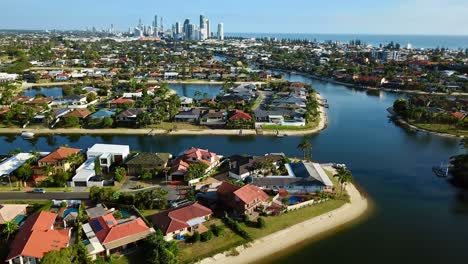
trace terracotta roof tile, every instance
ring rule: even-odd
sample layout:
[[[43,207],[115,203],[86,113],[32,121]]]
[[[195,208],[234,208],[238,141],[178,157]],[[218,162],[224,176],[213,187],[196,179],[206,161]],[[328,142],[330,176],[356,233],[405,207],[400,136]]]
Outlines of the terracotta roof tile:
[[[80,152],[80,149],[77,149],[65,147],[59,147],[58,149],[50,153],[50,154],[43,158],[38,161],[41,162],[52,162],[61,161],[74,154],[76,154]]]

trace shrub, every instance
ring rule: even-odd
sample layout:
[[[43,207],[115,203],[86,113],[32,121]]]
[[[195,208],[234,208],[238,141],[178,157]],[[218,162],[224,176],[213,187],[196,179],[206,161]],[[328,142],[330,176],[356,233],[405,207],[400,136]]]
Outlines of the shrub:
[[[201,241],[205,242],[211,240],[213,237],[213,232],[209,230],[209,231],[206,232],[201,235]]]
[[[123,217],[122,213],[119,211],[115,211],[113,214],[113,216],[117,219],[122,219]]]
[[[212,231],[214,235],[218,237],[223,235],[224,232],[224,228],[222,226],[218,226],[214,224],[211,227],[211,231]]]
[[[266,225],[265,220],[261,217],[260,216],[257,220],[257,227],[262,229],[266,227]]]
[[[196,230],[191,238],[191,242],[196,243],[194,242],[199,242],[201,238],[200,233],[197,231]]]
[[[67,207],[68,206],[66,201],[62,201],[60,205],[60,207]]]
[[[241,227],[238,222],[226,215],[224,218],[224,220],[225,224],[229,227],[236,233],[243,238],[247,240],[251,240],[251,238],[249,234],[243,229]]]

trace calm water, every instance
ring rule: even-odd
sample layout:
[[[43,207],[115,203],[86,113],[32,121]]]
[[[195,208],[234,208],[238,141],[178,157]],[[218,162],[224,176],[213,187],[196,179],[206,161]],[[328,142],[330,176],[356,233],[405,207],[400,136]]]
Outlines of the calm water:
[[[208,98],[212,98],[217,96],[220,92],[222,88],[218,85],[206,84],[169,84],[169,88],[177,92],[178,96],[184,96],[194,98],[202,98],[205,96]],[[38,94],[42,94],[48,97],[53,97],[55,98],[63,96],[63,91],[62,87],[44,87],[42,88],[32,88],[25,90],[24,95],[33,97]],[[196,91],[202,92],[200,96],[195,96]]]
[[[221,91],[221,86],[212,84],[169,84],[169,88],[175,91],[176,91],[179,96],[184,96],[192,98],[213,98],[217,96]],[[198,90],[202,94],[198,96],[195,96],[195,94]]]
[[[403,47],[410,42],[414,48],[429,48],[444,47],[454,49],[463,48],[468,48],[468,36],[455,36],[409,35],[381,35],[359,34],[305,34],[283,33],[228,33],[227,36],[243,37],[248,38],[262,38],[267,37],[281,39],[304,39],[321,41],[332,41],[347,42],[358,39],[367,44],[378,46],[381,44],[387,44],[391,42],[400,43]]]
[[[62,87],[41,87],[39,88],[31,88],[27,89],[24,91],[24,95],[27,96],[33,97],[37,95],[38,94],[42,94],[46,96],[47,97],[51,97],[55,98],[63,96],[63,91]]]
[[[313,144],[313,158],[321,162],[336,162],[348,164],[360,186],[365,190],[374,201],[376,209],[372,216],[357,226],[345,230],[324,240],[303,244],[286,256],[274,256],[267,263],[460,263],[468,263],[468,194],[454,188],[443,179],[435,177],[431,171],[431,166],[446,160],[450,156],[461,152],[458,140],[434,136],[423,133],[408,132],[388,121],[385,109],[400,95],[383,93],[379,96],[369,96],[364,92],[351,90],[341,86],[310,80],[296,75],[287,77],[292,80],[309,82],[327,98],[330,104],[329,115],[330,120],[329,127],[319,135],[311,136]],[[14,136],[0,136],[0,154],[4,154],[15,148],[49,151],[62,144],[85,149],[95,143],[108,143],[129,144],[132,149],[147,151],[168,151],[175,154],[191,146],[206,148],[225,155],[240,153],[262,154],[268,152],[282,152],[292,156],[301,156],[301,152],[296,148],[302,137],[288,137],[282,138],[268,137],[204,136],[158,136],[154,137],[136,136],[60,136],[40,137],[30,141]]]

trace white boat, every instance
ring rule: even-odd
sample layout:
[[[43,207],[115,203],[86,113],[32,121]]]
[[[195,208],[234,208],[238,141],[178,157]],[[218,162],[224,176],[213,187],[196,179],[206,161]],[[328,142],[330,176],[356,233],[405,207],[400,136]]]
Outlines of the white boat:
[[[21,134],[22,137],[27,138],[32,138],[34,137],[34,133],[33,132],[23,131]]]

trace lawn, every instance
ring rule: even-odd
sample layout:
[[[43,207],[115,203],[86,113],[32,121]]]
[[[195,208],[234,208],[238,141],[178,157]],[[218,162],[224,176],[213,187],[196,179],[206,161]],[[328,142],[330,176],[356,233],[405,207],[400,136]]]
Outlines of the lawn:
[[[148,209],[146,210],[139,210],[142,215],[147,218],[147,217],[160,212],[162,211],[158,209]]]
[[[173,123],[175,122],[162,122],[162,123],[155,125],[148,126],[148,128],[159,129],[167,130],[171,130],[175,128],[177,130],[200,130],[209,129],[208,127],[195,125],[193,124],[181,122]]]
[[[413,124],[417,127],[430,131],[434,132],[450,134],[460,136],[468,136],[468,130],[464,129],[459,129],[452,125],[446,124],[438,124],[418,123]]]
[[[314,129],[318,126],[319,122],[320,119],[318,117],[318,119],[312,122],[309,122],[305,125],[307,126],[291,126],[271,125],[264,125],[262,128],[265,130],[276,130],[283,131],[287,130],[292,131],[300,131]]]
[[[246,231],[250,234],[253,239],[257,239],[286,228],[293,225],[300,223],[312,218],[326,213],[335,209],[339,208],[347,202],[340,200],[330,200],[320,204],[307,207],[297,210],[291,211],[287,213],[282,214],[278,216],[264,217],[266,225],[266,227],[262,229],[255,227],[249,226],[242,224]]]
[[[221,223],[220,219],[213,218],[209,222],[205,223],[205,226],[208,227],[212,224],[222,225],[224,226],[224,231],[223,235],[219,237],[215,237],[211,240],[206,242],[200,242],[192,244],[188,244],[184,242],[179,242],[180,253],[179,254],[179,259],[181,263],[191,263],[201,259],[215,255],[236,247],[245,243],[246,241]]]

